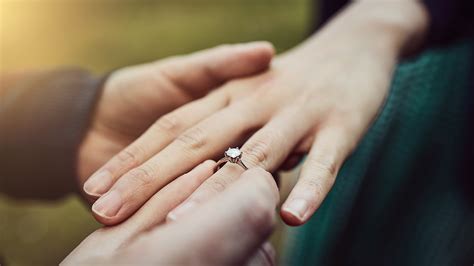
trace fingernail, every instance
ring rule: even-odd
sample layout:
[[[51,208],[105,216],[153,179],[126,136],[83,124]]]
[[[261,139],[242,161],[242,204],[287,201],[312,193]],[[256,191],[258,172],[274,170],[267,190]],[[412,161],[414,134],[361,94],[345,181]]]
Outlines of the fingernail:
[[[110,192],[105,194],[100,198],[93,204],[92,209],[95,213],[103,217],[112,217],[116,215],[122,206],[122,201],[121,197],[117,191],[112,191]]]
[[[308,209],[308,204],[306,200],[302,199],[294,199],[285,206],[284,209],[285,211],[290,213],[301,221],[303,220],[306,213]]]
[[[195,206],[196,204],[195,202],[189,201],[190,202],[186,202],[176,208],[167,215],[167,222],[170,222],[175,221],[180,217],[191,211]]]
[[[262,250],[264,253],[265,257],[268,261],[268,265],[276,265],[275,256],[276,258],[276,252],[272,245],[268,242],[267,242],[262,246]]]
[[[112,184],[112,177],[110,172],[108,171],[101,171],[93,175],[84,183],[83,190],[88,194],[92,196],[100,196],[105,193],[109,189]]]

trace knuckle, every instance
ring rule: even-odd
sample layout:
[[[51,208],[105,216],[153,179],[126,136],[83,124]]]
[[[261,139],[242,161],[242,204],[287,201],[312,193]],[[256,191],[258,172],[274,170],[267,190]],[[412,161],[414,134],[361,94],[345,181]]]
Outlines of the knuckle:
[[[278,131],[274,131],[269,133],[262,137],[250,143],[248,147],[244,149],[244,152],[253,165],[261,166],[265,167],[268,162],[269,158],[272,153],[272,144],[278,141],[282,141],[284,139]]]
[[[268,156],[270,153],[270,146],[267,141],[263,140],[257,140],[251,144],[248,148],[248,149],[243,150],[246,155],[247,160],[249,160],[252,165],[257,166],[263,166],[267,160]]]
[[[220,178],[215,180],[209,181],[208,185],[211,190],[215,192],[220,192],[224,191],[229,184],[224,179]]]
[[[184,146],[185,149],[189,149],[194,150],[201,148],[207,144],[208,142],[208,138],[207,134],[202,128],[198,127],[194,127],[180,135],[176,138],[176,141]]]
[[[254,166],[263,166],[267,160],[268,156],[270,153],[270,148],[267,142],[263,140],[255,140],[257,141],[253,142],[249,148],[244,150],[244,154],[246,155],[246,159]]]
[[[130,146],[121,151],[117,156],[120,165],[129,166],[135,166],[139,164],[143,154],[144,152],[142,148],[140,146],[136,145],[130,145]]]
[[[158,119],[154,126],[158,132],[162,133],[163,132],[167,132],[171,134],[175,134],[180,131],[181,127],[182,129],[182,124],[179,118],[176,114],[172,113],[171,113],[164,115]]]
[[[315,172],[320,176],[324,177],[325,178],[334,178],[337,174],[339,168],[337,163],[335,160],[327,158],[326,159],[320,158],[307,158],[311,161],[307,162],[311,165],[311,170]]]
[[[128,174],[129,178],[135,183],[139,184],[141,186],[147,186],[153,183],[155,174],[155,170],[151,167],[146,165],[144,165],[130,171]]]
[[[323,194],[324,196],[324,188],[321,182],[319,181],[315,178],[310,178],[302,181],[302,184],[305,189],[310,191],[317,197],[315,198],[320,198]]]

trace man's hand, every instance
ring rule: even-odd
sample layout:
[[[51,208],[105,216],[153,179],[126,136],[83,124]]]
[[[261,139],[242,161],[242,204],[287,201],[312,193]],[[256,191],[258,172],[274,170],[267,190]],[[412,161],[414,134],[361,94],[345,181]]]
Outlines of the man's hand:
[[[272,230],[274,219],[274,211],[279,199],[278,189],[271,175],[260,168],[249,169],[226,191],[200,207],[197,212],[190,214],[186,219],[166,225],[162,224],[168,212],[188,196],[208,177],[212,174],[215,163],[207,161],[187,174],[175,180],[156,194],[136,213],[129,219],[117,226],[100,229],[90,235],[63,261],[63,265],[119,265],[123,264],[144,265],[244,265],[250,262],[254,265],[273,265],[272,253],[266,241]]]
[[[104,168],[102,172],[87,182],[84,188],[89,196],[96,197],[101,195],[108,190],[113,183],[114,173],[125,171],[137,166],[145,158],[149,157],[152,150],[159,149],[165,146],[188,125],[176,125],[178,117],[163,115],[186,103],[200,98],[205,95],[211,90],[231,79],[252,75],[267,69],[274,52],[273,48],[269,43],[263,42],[253,43],[221,46],[186,56],[173,57],[155,62],[121,69],[112,73],[106,82],[89,131],[80,149],[78,165],[79,177],[79,183],[81,187],[89,176],[114,155],[120,153],[114,159],[119,168],[112,167]],[[223,93],[216,92],[201,100],[183,112],[184,116],[192,117],[190,124],[195,123],[227,104],[219,95]],[[151,126],[158,119],[157,123],[148,130],[149,134],[154,133],[161,137],[148,140],[149,149],[126,149],[118,153]],[[201,104],[209,108],[200,108]]]

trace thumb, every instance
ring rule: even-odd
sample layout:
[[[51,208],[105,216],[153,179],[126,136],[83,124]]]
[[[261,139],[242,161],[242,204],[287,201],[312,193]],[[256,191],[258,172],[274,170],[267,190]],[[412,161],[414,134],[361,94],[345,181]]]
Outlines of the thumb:
[[[174,84],[183,89],[187,93],[195,98],[203,96],[210,90],[229,80],[255,74],[267,69],[275,52],[273,46],[269,42],[261,41],[242,44],[222,45],[209,49],[197,52],[189,55],[173,57],[156,62],[160,72]]]
[[[138,252],[142,255],[140,263],[146,264],[185,265],[194,263],[206,265],[244,265],[256,252],[268,238],[273,229],[275,208],[279,200],[278,190],[272,176],[261,168],[252,168],[242,174],[240,178],[226,190],[202,206],[195,212],[189,214],[186,218],[152,230],[138,240],[123,253],[122,262],[126,261],[131,258],[130,254]]]

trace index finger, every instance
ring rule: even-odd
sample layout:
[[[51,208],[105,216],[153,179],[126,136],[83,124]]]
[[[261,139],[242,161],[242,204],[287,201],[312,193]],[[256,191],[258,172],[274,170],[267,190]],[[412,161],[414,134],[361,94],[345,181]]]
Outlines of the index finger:
[[[121,176],[108,192],[101,196],[92,207],[96,219],[102,223],[109,225],[118,223],[129,217],[134,212],[152,195],[178,176],[184,173],[198,163],[208,158],[213,158],[225,147],[241,139],[251,130],[264,123],[268,114],[262,107],[248,101],[241,101],[230,105],[207,118],[182,133],[163,149],[145,162]]]

